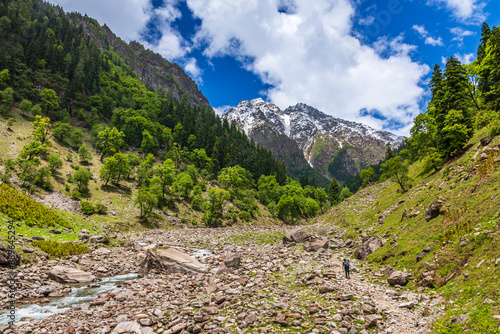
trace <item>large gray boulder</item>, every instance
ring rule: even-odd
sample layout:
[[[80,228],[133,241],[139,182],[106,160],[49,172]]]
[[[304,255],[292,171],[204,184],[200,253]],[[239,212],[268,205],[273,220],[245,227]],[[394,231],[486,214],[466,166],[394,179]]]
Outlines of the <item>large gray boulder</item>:
[[[122,322],[117,325],[110,334],[123,334],[127,333],[127,334],[131,333],[136,334],[143,334],[142,327],[138,322],[134,321],[125,321],[127,322]]]
[[[354,254],[355,258],[361,260],[365,260],[368,256],[369,255],[374,252],[378,249],[383,246],[383,242],[376,236],[369,236],[354,252]]]
[[[304,244],[304,249],[309,252],[315,252],[319,250],[321,248],[327,249],[329,245],[329,240],[325,238],[321,238],[310,241],[306,241]]]
[[[395,269],[387,279],[388,283],[392,286],[397,285],[403,286],[407,284],[409,279],[410,275],[401,271]]]
[[[173,248],[168,249],[148,250],[146,254],[146,257],[140,265],[139,275],[143,276],[152,271],[161,274],[169,274],[176,273],[189,274],[206,273],[208,272],[206,267],[195,259],[187,254],[180,251],[180,250]]]
[[[240,267],[241,260],[241,256],[240,252],[230,256],[224,259],[223,263],[221,265],[218,269],[216,273],[218,275],[226,273],[237,269]]]
[[[283,238],[283,242],[284,244],[293,242],[297,243],[301,243],[311,238],[312,236],[313,235],[308,232],[300,229],[296,229],[296,230],[289,231],[289,232],[285,234]]]
[[[54,280],[61,283],[86,283],[94,281],[96,277],[89,273],[74,268],[59,266],[54,266],[47,275]]]

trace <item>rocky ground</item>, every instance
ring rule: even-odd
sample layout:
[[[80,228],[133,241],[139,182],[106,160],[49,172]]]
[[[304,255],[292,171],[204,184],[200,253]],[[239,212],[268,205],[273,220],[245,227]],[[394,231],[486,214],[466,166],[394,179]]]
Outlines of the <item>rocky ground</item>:
[[[440,315],[442,299],[437,295],[413,292],[401,286],[390,287],[380,269],[351,258],[352,250],[341,240],[341,232],[336,230],[325,231],[309,226],[308,230],[314,236],[323,235],[314,241],[287,239],[283,243],[283,236],[291,228],[281,228],[252,230],[250,228],[157,230],[126,236],[131,240],[118,248],[96,248],[92,253],[60,260],[44,261],[19,267],[19,292],[22,297],[37,298],[36,303],[45,302],[52,296],[57,297],[70,291],[71,286],[49,280],[50,273],[56,265],[83,270],[99,278],[120,274],[143,271],[145,276],[124,282],[121,286],[71,310],[39,321],[23,319],[16,328],[15,333],[232,333],[250,332],[267,333],[290,332],[319,333],[428,333],[433,319]],[[145,273],[142,264],[149,249],[173,246],[200,247],[211,251],[210,256],[198,257],[202,267],[209,270],[193,274],[179,274]],[[340,263],[343,257],[349,257],[354,270],[350,279],[344,277]],[[0,300],[5,300],[5,291],[1,291]],[[4,325],[0,332],[11,333]],[[180,250],[193,254],[193,248]]]

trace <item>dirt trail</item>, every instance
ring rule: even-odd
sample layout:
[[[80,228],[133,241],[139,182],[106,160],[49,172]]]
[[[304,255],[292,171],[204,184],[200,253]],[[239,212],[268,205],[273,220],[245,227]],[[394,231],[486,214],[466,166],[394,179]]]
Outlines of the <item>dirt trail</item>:
[[[443,301],[438,298],[433,299],[428,294],[408,293],[402,292],[401,289],[395,289],[384,282],[378,281],[376,278],[372,281],[378,283],[371,283],[368,276],[371,272],[363,272],[355,265],[349,279],[345,279],[344,271],[342,265],[343,258],[349,258],[345,251],[332,255],[332,262],[335,272],[344,279],[339,283],[347,290],[352,289],[366,301],[370,303],[387,316],[385,320],[385,329],[380,332],[386,333],[399,333],[403,334],[424,333],[431,333],[430,325],[437,314],[425,317],[421,314],[426,307],[436,308]],[[415,306],[411,308],[399,307],[408,302],[415,302]],[[350,260],[351,264],[357,260]]]

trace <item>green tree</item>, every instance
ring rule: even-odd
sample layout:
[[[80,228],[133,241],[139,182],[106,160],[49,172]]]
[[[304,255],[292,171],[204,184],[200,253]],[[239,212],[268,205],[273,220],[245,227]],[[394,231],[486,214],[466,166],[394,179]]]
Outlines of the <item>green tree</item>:
[[[136,171],[136,179],[138,186],[147,185],[153,173],[153,168],[155,159],[153,155],[152,154],[148,154],[146,158],[141,162]]]
[[[428,151],[428,152],[423,159],[423,174],[428,173],[432,171],[437,172],[442,164],[443,162],[443,158],[441,153],[437,151],[437,149],[433,147],[430,147]]]
[[[46,154],[47,150],[47,145],[41,143],[37,141],[31,141],[31,142],[24,146],[18,156],[18,160],[24,160],[22,161],[38,159],[38,157],[39,157]]]
[[[0,71],[0,87],[5,87],[10,79],[9,69],[2,69],[4,70]]]
[[[205,210],[208,211],[204,214],[202,219],[204,220],[207,226],[212,227],[217,227],[222,225],[221,218],[223,214],[224,205],[226,200],[229,199],[229,192],[223,189],[211,188],[208,192],[208,200],[205,204]]]
[[[146,218],[150,216],[153,210],[158,204],[157,196],[147,187],[141,187],[138,192],[134,202],[135,205],[139,206],[140,210],[140,218]]]
[[[340,193],[339,200],[342,201],[343,201],[353,195],[349,188],[347,187],[343,187]]]
[[[335,177],[333,177],[330,183],[329,188],[329,199],[332,205],[334,205],[338,203],[338,202],[340,187]]]
[[[52,134],[55,139],[61,143],[65,143],[66,139],[69,134],[71,129],[71,125],[68,123],[59,122],[55,122],[52,126]]]
[[[72,147],[76,148],[77,147],[81,147],[81,146],[83,143],[83,137],[84,135],[82,130],[80,129],[76,129],[75,131],[71,132],[70,136],[70,140]]]
[[[53,190],[53,186],[51,182],[51,175],[52,175],[50,170],[49,167],[41,167],[37,172],[33,181],[34,184],[46,190]]]
[[[124,133],[115,128],[111,128],[107,127],[104,130],[99,132],[97,137],[98,137],[97,147],[101,150],[100,160],[101,162],[106,154],[117,153],[123,145]]]
[[[19,108],[24,116],[27,116],[28,113],[30,113],[33,106],[32,107],[32,102],[28,100],[24,99],[20,102]]]
[[[186,172],[182,172],[177,175],[175,185],[176,183],[176,187],[184,198],[188,199],[191,191],[192,190],[194,185],[191,176]]]
[[[38,141],[42,144],[46,144],[48,145],[50,144],[49,140],[52,134],[50,120],[48,117],[44,117],[37,115],[36,117],[35,115],[35,120],[31,123],[34,127],[33,136],[34,139]]]
[[[63,162],[59,154],[55,153],[52,153],[48,155],[48,165],[49,163],[51,173],[55,173],[58,170],[62,168],[63,164]]]
[[[323,209],[326,203],[326,201],[328,198],[328,196],[326,192],[323,188],[316,188],[315,195],[316,200],[318,203],[318,204],[322,214],[323,213]]]
[[[386,177],[391,179],[397,183],[403,191],[406,191],[406,187],[410,181],[409,174],[408,161],[403,162],[399,156],[397,156],[388,160],[381,165],[381,169],[383,173]]]
[[[372,185],[371,184],[370,181],[374,174],[374,171],[372,167],[367,168],[369,169],[365,169],[360,172],[360,176],[363,181],[362,185],[365,186],[368,184]]]
[[[42,109],[46,112],[54,111],[55,110],[59,109],[59,100],[54,90],[45,88],[40,94],[40,97],[42,101]]]
[[[116,153],[111,157],[107,158],[104,164],[100,170],[100,179],[104,181],[106,186],[110,180],[118,184],[123,176],[129,175],[129,167],[128,163],[127,156],[121,153]]]
[[[82,194],[84,194],[88,193],[89,189],[88,190],[88,185],[92,177],[92,173],[86,168],[82,167],[80,167],[72,174],[72,179],[76,186],[77,191]]]
[[[459,110],[450,110],[445,119],[444,127],[442,131],[443,136],[447,145],[440,150],[449,157],[454,156],[458,153],[462,151],[471,135],[472,135],[473,130],[467,115],[463,111]]]
[[[82,144],[79,149],[78,151],[79,161],[86,164],[90,162],[92,159],[92,154],[88,149],[85,144]]]
[[[146,130],[144,130],[142,134],[143,138],[141,145],[141,149],[142,149],[144,153],[156,153],[158,146],[157,140]]]
[[[154,175],[159,178],[162,197],[163,200],[165,200],[166,196],[171,194],[170,188],[174,182],[175,178],[175,171],[176,171],[174,163],[171,159],[166,159],[163,164],[156,166],[153,170]]]
[[[10,114],[14,100],[14,90],[9,87],[7,88],[1,92],[2,103],[1,108],[1,113],[4,117],[5,116],[11,115]]]
[[[41,106],[38,104],[37,104],[31,108],[31,112],[32,116],[37,117],[35,116],[40,116],[42,111]]]

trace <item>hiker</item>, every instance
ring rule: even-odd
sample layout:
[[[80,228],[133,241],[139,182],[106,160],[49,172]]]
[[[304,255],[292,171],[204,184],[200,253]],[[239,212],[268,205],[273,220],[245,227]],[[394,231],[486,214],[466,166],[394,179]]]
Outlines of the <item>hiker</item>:
[[[344,258],[344,260],[342,264],[344,268],[345,272],[346,278],[350,278],[350,265],[348,260]]]

